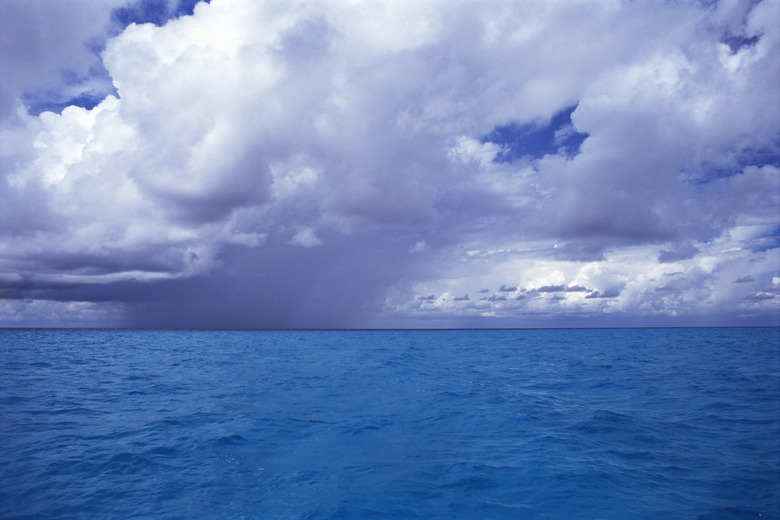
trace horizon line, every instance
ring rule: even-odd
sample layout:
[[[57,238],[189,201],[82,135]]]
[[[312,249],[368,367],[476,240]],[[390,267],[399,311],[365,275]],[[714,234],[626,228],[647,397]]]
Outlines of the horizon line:
[[[174,332],[178,331],[205,332],[373,332],[387,332],[464,331],[505,331],[560,330],[632,330],[655,329],[735,329],[776,328],[780,329],[780,325],[727,325],[705,326],[690,325],[692,326],[623,326],[607,327],[603,326],[585,327],[580,326],[570,327],[563,326],[559,327],[442,327],[420,328],[377,328],[373,327],[361,328],[328,328],[324,327],[304,328],[220,328],[166,327],[65,327],[61,326],[45,327],[0,327],[0,331],[105,331]]]

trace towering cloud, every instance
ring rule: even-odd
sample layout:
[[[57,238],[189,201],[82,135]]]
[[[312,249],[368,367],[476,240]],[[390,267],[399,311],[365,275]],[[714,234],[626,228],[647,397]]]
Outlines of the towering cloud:
[[[190,15],[168,6],[168,22],[116,25],[147,4],[68,11],[67,19],[25,1],[3,4],[4,25],[28,26],[32,32],[12,31],[3,46],[3,67],[14,79],[3,87],[0,160],[0,324],[256,327],[447,326],[606,323],[706,323],[772,323],[780,305],[779,209],[780,149],[780,24],[780,1],[667,4],[652,2],[319,2],[217,0],[197,4]],[[33,59],[33,41],[50,62]],[[63,71],[78,71],[78,80],[63,81]]]

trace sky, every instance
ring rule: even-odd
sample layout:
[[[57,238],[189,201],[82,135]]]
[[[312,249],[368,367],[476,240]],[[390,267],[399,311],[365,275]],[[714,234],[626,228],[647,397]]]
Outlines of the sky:
[[[414,0],[210,0],[0,0],[0,327],[297,328],[406,328],[780,325],[780,0],[660,1],[652,0]]]

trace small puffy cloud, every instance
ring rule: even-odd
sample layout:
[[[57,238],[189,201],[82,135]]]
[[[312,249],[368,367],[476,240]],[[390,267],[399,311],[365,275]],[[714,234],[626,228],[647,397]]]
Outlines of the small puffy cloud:
[[[430,248],[426,242],[425,240],[422,240],[417,242],[410,248],[410,252],[415,253],[420,253],[429,250]]]
[[[317,237],[313,229],[306,227],[304,227],[297,232],[292,238],[290,242],[292,244],[307,248],[319,246],[323,244],[323,241]]]

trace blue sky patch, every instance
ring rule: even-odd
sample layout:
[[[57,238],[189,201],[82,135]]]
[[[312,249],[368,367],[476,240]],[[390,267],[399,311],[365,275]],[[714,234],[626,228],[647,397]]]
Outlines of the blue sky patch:
[[[730,49],[732,54],[738,53],[741,49],[746,48],[753,47],[759,40],[759,36],[754,36],[750,37],[735,35],[728,35],[723,39],[723,43],[727,44]]]
[[[742,167],[749,166],[756,166],[761,167],[769,165],[770,166],[780,167],[780,143],[777,143],[778,145],[776,149],[770,149],[762,148],[758,149],[754,148],[743,150],[738,157],[739,162]]]
[[[151,23],[157,26],[163,26],[167,21],[184,16],[193,14],[195,5],[203,1],[209,4],[210,0],[177,0],[175,9],[169,9],[167,0],[139,0],[133,4],[117,9],[113,14],[113,18],[121,27],[120,31],[132,23],[140,24]]]
[[[99,104],[106,96],[102,93],[98,95],[87,93],[83,93],[74,98],[70,98],[65,100],[57,100],[59,94],[55,93],[47,93],[43,95],[31,96],[25,96],[24,100],[30,114],[36,116],[47,111],[58,113],[69,106],[77,106],[90,110]]]
[[[525,124],[512,123],[508,125],[496,127],[492,132],[483,138],[482,142],[491,142],[501,145],[503,150],[496,158],[496,162],[510,162],[524,157],[539,158],[551,154],[563,154],[569,157],[573,157],[579,153],[580,146],[589,134],[577,132],[572,123],[571,116],[578,105],[574,105],[565,108],[554,115],[546,126],[541,126],[537,123]]]
[[[716,180],[741,174],[746,167],[754,166],[758,167],[771,166],[780,168],[780,142],[775,149],[764,148],[750,148],[742,150],[730,160],[719,163],[703,163],[694,168],[681,171],[678,178],[683,182],[695,184],[705,184]]]
[[[63,109],[69,106],[76,106],[88,109],[92,109],[110,94],[118,95],[108,72],[104,67],[100,66],[91,67],[88,75],[83,76],[67,70],[61,73],[61,90],[40,91],[25,94],[22,99],[29,113],[36,116],[46,111],[61,113]]]
[[[755,253],[766,251],[780,247],[780,226],[776,226],[770,231],[760,236],[752,250]]]

